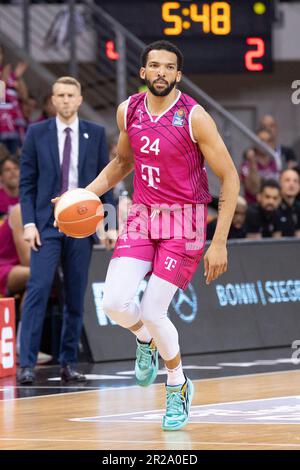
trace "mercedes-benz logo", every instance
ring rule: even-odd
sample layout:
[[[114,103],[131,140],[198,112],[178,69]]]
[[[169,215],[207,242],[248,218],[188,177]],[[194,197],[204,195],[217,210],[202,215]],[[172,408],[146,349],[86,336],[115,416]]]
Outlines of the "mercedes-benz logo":
[[[195,290],[191,284],[189,284],[186,291],[179,289],[175,295],[172,301],[172,306],[177,314],[183,322],[189,323],[193,322],[197,314],[198,308],[198,301],[197,296]]]

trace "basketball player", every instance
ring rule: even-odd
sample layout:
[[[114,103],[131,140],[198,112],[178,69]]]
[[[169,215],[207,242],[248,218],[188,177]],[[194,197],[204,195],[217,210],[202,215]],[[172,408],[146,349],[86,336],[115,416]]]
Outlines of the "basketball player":
[[[236,205],[239,188],[239,178],[230,156],[217,130],[214,122],[204,109],[189,96],[180,92],[176,87],[182,76],[182,53],[172,44],[165,41],[158,41],[147,46],[142,55],[141,77],[146,83],[148,91],[134,95],[120,105],[117,112],[117,121],[120,132],[117,155],[86,189],[102,195],[135,169],[133,205],[130,210],[126,226],[118,239],[107,274],[103,302],[103,308],[110,318],[133,333],[137,340],[136,377],[139,385],[148,386],[155,380],[158,368],[158,351],[164,361],[167,369],[166,410],[162,425],[164,430],[178,430],[187,423],[193,394],[193,384],[185,375],[182,367],[177,330],[167,315],[169,305],[177,289],[187,287],[199,263],[204,250],[206,221],[206,205],[210,200],[204,158],[221,181],[221,189],[218,222],[212,242],[204,258],[207,285],[227,270],[226,240]],[[134,300],[140,283],[149,271],[151,276],[139,307]],[[178,236],[180,226],[184,227],[184,236]]]

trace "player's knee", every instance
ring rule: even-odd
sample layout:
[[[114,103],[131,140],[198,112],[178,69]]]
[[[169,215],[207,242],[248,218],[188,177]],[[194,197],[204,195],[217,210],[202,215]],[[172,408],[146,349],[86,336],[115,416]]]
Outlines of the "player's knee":
[[[102,306],[105,313],[109,315],[114,312],[121,312],[124,308],[124,304],[121,299],[118,298],[109,294],[104,294]]]
[[[119,296],[114,296],[109,293],[105,293],[103,298],[103,302],[102,307],[105,313],[113,320],[120,324],[119,318],[122,317],[127,316],[127,314],[129,302]]]
[[[143,323],[147,326],[147,325],[150,327],[159,325],[162,320],[163,322],[167,315],[167,312],[160,312],[154,311],[153,307],[141,304],[141,319]]]

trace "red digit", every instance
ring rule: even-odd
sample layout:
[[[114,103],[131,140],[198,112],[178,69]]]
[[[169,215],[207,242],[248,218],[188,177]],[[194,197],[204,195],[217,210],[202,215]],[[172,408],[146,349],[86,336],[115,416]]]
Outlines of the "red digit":
[[[245,65],[248,71],[262,71],[264,67],[261,63],[254,62],[254,59],[258,59],[262,58],[265,54],[265,43],[263,39],[256,37],[250,37],[246,39],[247,44],[252,46],[256,46],[256,49],[250,50],[246,52],[245,57]]]
[[[110,40],[109,39],[106,43],[106,55],[108,59],[113,60],[117,60],[119,59],[119,55],[117,51],[115,49],[115,45],[114,41]]]

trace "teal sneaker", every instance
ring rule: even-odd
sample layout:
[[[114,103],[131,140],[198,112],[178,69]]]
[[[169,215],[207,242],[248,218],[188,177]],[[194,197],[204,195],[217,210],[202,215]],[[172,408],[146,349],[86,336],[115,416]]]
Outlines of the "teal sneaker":
[[[181,386],[166,386],[166,413],[163,418],[162,425],[162,430],[173,431],[178,430],[185,426],[189,418],[191,404],[194,392],[194,387],[192,381],[189,379],[187,377],[185,383]]]
[[[138,385],[146,387],[152,384],[156,378],[158,370],[159,363],[158,358],[158,351],[153,340],[152,340],[150,344],[142,343],[137,340],[137,345],[135,367],[135,372],[136,378]]]

